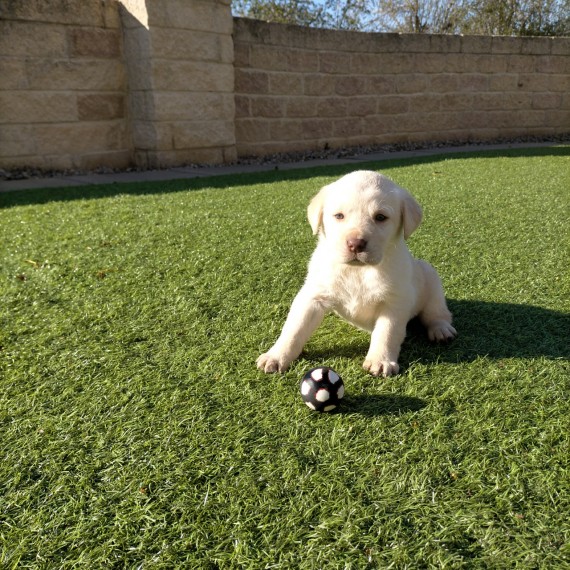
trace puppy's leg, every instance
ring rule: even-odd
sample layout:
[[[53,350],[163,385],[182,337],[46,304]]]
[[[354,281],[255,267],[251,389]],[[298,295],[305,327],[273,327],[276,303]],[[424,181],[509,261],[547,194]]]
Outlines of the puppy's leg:
[[[324,319],[325,309],[322,304],[302,288],[294,300],[280,336],[271,349],[257,358],[257,367],[267,373],[285,371],[293,360],[299,356],[303,347],[311,335]]]
[[[370,347],[368,353],[364,362],[363,367],[375,376],[383,375],[387,377],[398,373],[399,367],[397,362],[401,345],[405,337],[406,329],[406,322],[399,318],[394,314],[384,314],[379,317],[372,332]]]
[[[457,331],[452,325],[452,316],[447,306],[441,281],[435,269],[426,262],[422,261],[420,262],[425,278],[424,285],[426,289],[425,294],[425,303],[419,314],[420,319],[426,328],[430,340],[436,342],[446,342],[451,340],[457,336]]]

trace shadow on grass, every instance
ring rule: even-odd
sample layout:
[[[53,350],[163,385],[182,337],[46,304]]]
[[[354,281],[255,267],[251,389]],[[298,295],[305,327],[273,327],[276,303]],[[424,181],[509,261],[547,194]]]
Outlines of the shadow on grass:
[[[434,344],[429,342],[424,328],[417,319],[410,321],[399,359],[401,365],[404,369],[412,362],[428,363],[439,362],[469,362],[481,357],[496,359],[515,358],[534,358],[565,359],[570,358],[570,315],[535,306],[451,299],[447,301],[454,316],[454,323],[459,337],[449,344]],[[369,338],[358,333],[349,334],[342,339],[337,339],[334,346],[316,349],[306,348],[303,357],[317,361],[325,361],[333,356],[348,358],[364,358],[368,349]]]
[[[370,417],[386,415],[400,415],[405,413],[418,411],[424,408],[427,404],[425,401],[418,398],[406,396],[400,396],[391,394],[381,395],[364,395],[347,395],[336,413],[355,413],[361,415]]]
[[[451,299],[447,301],[454,316],[454,324],[458,332],[458,338],[446,347],[437,347],[438,357],[448,361],[469,361],[481,356],[499,359],[506,358],[532,358],[543,357],[553,359],[570,357],[570,315],[536,306],[515,304]],[[409,328],[410,341],[414,338],[414,326],[417,332],[418,323],[412,322]],[[424,346],[432,346],[425,338],[425,331],[421,330]]]
[[[87,186],[53,188],[0,192],[0,209],[19,205],[42,204],[54,201],[89,200],[111,197],[117,195],[141,195],[183,192],[208,188],[227,189],[238,186],[307,179],[319,176],[339,176],[358,169],[379,168],[379,164],[389,168],[449,160],[482,157],[570,156],[570,146],[545,147],[480,151],[467,150],[463,152],[446,153],[401,159],[391,159],[387,153],[385,160],[372,160],[368,162],[350,162],[339,165],[310,166],[289,170],[277,170],[250,173],[221,175],[196,178],[144,182],[116,183]]]

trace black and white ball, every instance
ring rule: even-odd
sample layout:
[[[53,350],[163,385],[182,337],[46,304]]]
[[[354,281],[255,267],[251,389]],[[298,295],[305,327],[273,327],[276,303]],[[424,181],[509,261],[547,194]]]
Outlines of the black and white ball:
[[[302,398],[306,405],[313,410],[321,412],[328,412],[334,410],[339,404],[344,395],[344,384],[342,379],[331,367],[318,367],[310,370],[303,377],[300,384],[300,390]]]

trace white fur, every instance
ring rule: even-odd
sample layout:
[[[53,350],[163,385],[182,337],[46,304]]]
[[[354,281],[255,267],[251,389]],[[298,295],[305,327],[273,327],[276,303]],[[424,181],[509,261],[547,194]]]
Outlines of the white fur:
[[[409,193],[384,176],[372,171],[358,171],[347,175],[321,190],[308,206],[308,217],[314,233],[319,235],[318,243],[310,261],[305,283],[294,300],[280,336],[271,349],[257,359],[257,367],[266,372],[284,371],[299,354],[312,333],[319,325],[327,312],[333,311],[354,325],[371,333],[370,347],[363,367],[374,375],[390,376],[399,372],[398,358],[408,320],[419,315],[432,341],[447,341],[455,337],[456,332],[451,323],[451,314],[447,308],[440,279],[432,266],[411,256],[404,241],[421,223],[422,212],[420,206]]]

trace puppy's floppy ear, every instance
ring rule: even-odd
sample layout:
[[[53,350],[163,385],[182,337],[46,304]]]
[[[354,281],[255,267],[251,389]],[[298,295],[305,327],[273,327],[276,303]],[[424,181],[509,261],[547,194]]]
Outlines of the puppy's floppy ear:
[[[307,216],[313,232],[313,235],[317,235],[322,226],[323,218],[323,209],[325,196],[327,189],[326,185],[320,190],[318,194],[314,196],[309,205],[307,211]]]
[[[422,219],[422,208],[414,198],[405,190],[401,188],[402,204],[402,219],[404,234],[404,239],[407,239],[417,228],[420,224]]]

